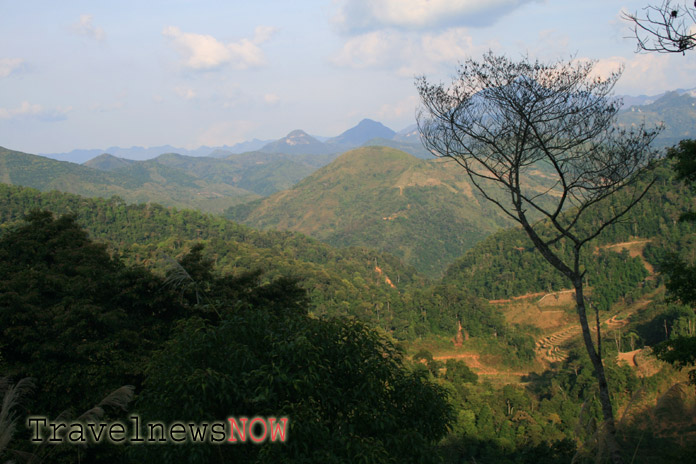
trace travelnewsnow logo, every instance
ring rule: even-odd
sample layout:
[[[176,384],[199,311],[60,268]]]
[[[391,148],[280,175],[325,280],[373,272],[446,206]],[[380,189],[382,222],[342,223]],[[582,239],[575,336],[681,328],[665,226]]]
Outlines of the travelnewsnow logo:
[[[246,417],[230,417],[224,422],[172,422],[168,424],[161,422],[149,422],[141,427],[139,415],[131,415],[129,423],[117,422],[50,422],[47,417],[35,416],[27,418],[27,426],[31,431],[31,441],[37,443],[99,444],[105,441],[116,444],[129,443],[139,444],[144,443],[154,444],[177,443],[210,443],[215,444],[230,443],[234,444],[247,443],[261,444],[267,441],[284,443],[287,439],[287,430],[288,418],[262,417],[254,417],[250,419]]]

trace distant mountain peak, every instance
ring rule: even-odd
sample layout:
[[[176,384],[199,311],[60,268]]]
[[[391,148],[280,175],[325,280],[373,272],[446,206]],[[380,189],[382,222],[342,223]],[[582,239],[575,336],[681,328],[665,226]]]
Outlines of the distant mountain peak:
[[[289,133],[285,138],[285,142],[289,145],[303,145],[310,144],[314,142],[319,142],[315,138],[311,136],[302,130],[294,130]]]
[[[302,130],[297,129],[292,131],[285,137],[273,142],[267,144],[260,149],[259,152],[270,153],[301,154],[306,155],[327,154],[336,152],[331,147],[311,136]]]
[[[385,139],[392,139],[396,132],[379,122],[365,118],[355,126],[347,130],[338,136],[328,140],[327,143],[336,145],[340,145],[352,148],[360,146],[370,140],[378,138]]]

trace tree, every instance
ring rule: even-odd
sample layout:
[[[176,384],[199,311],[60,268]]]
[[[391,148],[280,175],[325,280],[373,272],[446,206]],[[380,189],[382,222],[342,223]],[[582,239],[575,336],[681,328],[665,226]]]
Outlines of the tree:
[[[696,33],[693,28],[696,23],[696,1],[693,8],[685,5],[675,4],[670,0],[663,0],[662,4],[658,6],[649,5],[643,8],[644,15],[640,16],[636,13],[623,12],[622,15],[625,20],[632,22],[633,33],[637,41],[637,50],[664,53],[683,53],[696,47]]]
[[[430,84],[424,76],[416,80],[423,106],[418,116],[419,129],[425,146],[435,155],[452,159],[464,169],[475,188],[521,226],[536,248],[551,265],[571,282],[575,290],[577,311],[585,346],[595,371],[607,440],[614,462],[622,462],[620,450],[614,438],[615,430],[613,411],[601,353],[601,336],[594,344],[587,317],[584,284],[583,249],[604,230],[621,219],[645,194],[654,181],[641,179],[651,167],[655,155],[650,146],[658,131],[641,127],[625,131],[613,125],[622,102],[611,98],[611,92],[620,75],[618,71],[605,78],[592,76],[594,62],[559,62],[548,64],[523,59],[518,62],[489,53],[480,61],[468,60],[461,65],[451,87]],[[543,189],[530,181],[529,172],[542,171],[548,182]],[[615,193],[629,193],[625,201],[616,201]]]
[[[666,287],[669,298],[679,301],[686,305],[696,306],[696,265],[687,262],[679,255],[670,252],[661,264],[660,269],[667,276]],[[665,341],[653,347],[656,356],[660,359],[670,363],[679,369],[688,366],[696,366],[696,337],[692,336],[681,335]],[[696,189],[696,140],[682,140],[678,145],[668,150],[668,157],[675,161],[674,170],[676,174],[676,179],[686,182],[692,189]],[[681,215],[680,221],[696,221],[696,212],[690,211]],[[689,373],[690,383],[696,386],[696,369],[692,369]]]
[[[138,404],[143,423],[151,420],[172,421],[192,416],[201,421],[222,421],[231,416],[288,417],[288,441],[282,445],[266,442],[256,446],[206,446],[181,444],[131,447],[133,462],[282,462],[286,463],[393,462],[439,462],[434,446],[445,434],[454,417],[445,389],[430,381],[424,372],[406,370],[400,352],[388,339],[359,321],[348,319],[317,319],[292,309],[280,311],[279,301],[276,309],[261,305],[224,310],[225,319],[215,324],[196,317],[181,322],[172,338],[153,356]]]

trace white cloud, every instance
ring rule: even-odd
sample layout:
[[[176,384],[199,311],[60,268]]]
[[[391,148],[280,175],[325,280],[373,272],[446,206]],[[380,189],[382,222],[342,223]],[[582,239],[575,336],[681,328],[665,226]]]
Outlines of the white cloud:
[[[255,29],[255,34],[252,39],[244,38],[236,42],[224,43],[209,35],[189,33],[182,32],[178,27],[170,26],[163,30],[163,35],[169,38],[174,47],[183,59],[183,65],[194,70],[211,70],[219,68],[223,65],[230,64],[238,69],[244,69],[261,66],[265,64],[264,54],[260,47],[262,43],[268,41],[275,31],[273,27],[260,26]]]
[[[367,68],[393,69],[401,76],[410,77],[419,74],[431,72],[439,66],[444,64],[450,67],[459,60],[463,60],[468,56],[479,54],[485,51],[488,47],[475,46],[472,38],[464,28],[450,28],[441,33],[424,33],[416,34],[394,30],[386,30],[370,32],[349,38],[341,49],[331,60],[338,66],[362,69]]]
[[[340,66],[358,68],[385,66],[390,62],[396,60],[394,54],[398,53],[397,43],[398,41],[395,36],[399,33],[384,31],[377,31],[364,34],[348,39],[340,51],[331,61]]]
[[[9,120],[14,119],[35,119],[48,122],[58,121],[67,119],[66,115],[72,108],[66,108],[46,109],[38,104],[32,104],[25,101],[20,104],[19,107],[7,109],[8,108],[0,108],[0,119],[5,119]]]
[[[683,88],[693,88],[693,76],[696,71],[696,63],[679,60],[682,56],[655,54],[634,54],[629,57],[617,56],[608,57],[597,60],[593,70],[593,75],[597,76],[606,77],[612,72],[620,70],[623,66],[623,73],[616,86],[615,92],[619,94],[636,95],[644,94],[653,95],[661,93],[668,89]],[[588,61],[590,58],[577,58],[581,61]]]
[[[96,27],[92,24],[93,16],[88,14],[84,14],[80,16],[78,21],[72,25],[72,28],[75,33],[100,41],[104,40],[106,37],[104,30],[100,27]]]
[[[477,27],[491,25],[500,17],[533,0],[383,0],[379,1],[369,0],[342,0],[340,5],[338,14],[334,17],[334,21],[343,32],[353,33],[390,27],[412,29],[427,29],[453,25]]]
[[[174,92],[179,96],[187,100],[189,100],[195,98],[197,94],[196,93],[193,89],[187,87],[179,86],[175,88],[174,87]]]
[[[0,78],[8,77],[9,75],[18,70],[22,67],[24,60],[17,58],[4,58],[0,60]]]
[[[433,61],[452,64],[466,56],[471,54],[474,49],[473,40],[466,30],[461,28],[451,29],[437,35],[425,35],[421,38],[421,42],[423,53]]]

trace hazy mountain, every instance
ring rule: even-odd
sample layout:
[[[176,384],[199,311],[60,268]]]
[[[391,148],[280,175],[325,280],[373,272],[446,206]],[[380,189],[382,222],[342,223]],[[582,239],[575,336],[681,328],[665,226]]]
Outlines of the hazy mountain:
[[[364,119],[355,126],[347,130],[338,136],[327,140],[327,143],[338,146],[353,148],[360,146],[371,139],[378,138],[389,139],[393,138],[396,133],[391,129],[378,122],[368,119]]]
[[[302,130],[293,130],[287,136],[263,146],[259,151],[267,153],[302,154],[311,154],[309,155],[335,153],[337,149],[319,141]]]
[[[625,127],[636,127],[644,122],[649,127],[664,123],[664,129],[654,142],[657,147],[671,146],[683,139],[696,137],[696,98],[691,91],[675,91],[666,93],[652,103],[645,105],[634,106],[627,108],[619,114],[619,124]]]
[[[628,109],[632,106],[637,106],[648,105],[653,103],[659,99],[664,96],[670,92],[664,92],[659,94],[650,96],[646,95],[630,96],[632,95],[623,95],[617,96],[623,100],[623,108],[624,110]],[[696,88],[691,89],[676,89],[672,91],[677,93],[680,95],[689,95],[696,98]]]
[[[403,152],[387,147],[363,147],[343,154],[330,164],[320,169],[290,189],[252,203],[231,208],[227,213],[229,217],[255,227],[298,231],[338,246],[366,246],[394,254],[424,273],[435,276],[444,270],[449,263],[490,233],[511,223],[491,203],[484,200],[476,194],[457,165],[440,159],[425,161]]]
[[[420,135],[417,124],[413,123],[415,124],[410,125],[396,133],[393,138],[394,140],[399,141],[413,143],[420,142]]]
[[[214,157],[220,157],[218,158],[226,157],[233,154],[237,154],[254,151],[258,150],[268,143],[272,142],[272,140],[260,140],[255,138],[250,141],[246,141],[238,143],[232,146],[227,146],[227,145],[213,149],[207,156]]]
[[[76,149],[66,153],[45,153],[39,155],[49,158],[61,161],[76,163],[84,163],[106,152],[104,149]]]
[[[203,146],[192,150],[188,150],[174,147],[170,145],[164,145],[153,147],[143,147],[135,146],[128,148],[114,147],[110,147],[104,150],[74,150],[68,153],[46,154],[41,155],[50,158],[78,163],[83,163],[102,153],[107,153],[119,158],[134,160],[145,160],[154,158],[164,153],[171,153],[175,152],[191,156],[203,156],[208,154],[213,151],[213,148]]]

